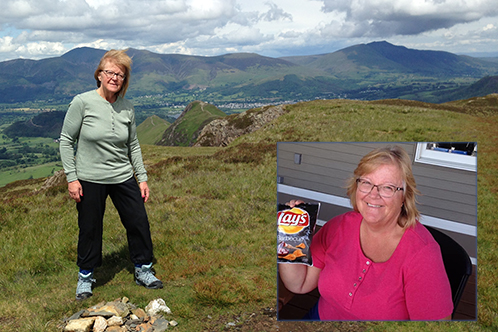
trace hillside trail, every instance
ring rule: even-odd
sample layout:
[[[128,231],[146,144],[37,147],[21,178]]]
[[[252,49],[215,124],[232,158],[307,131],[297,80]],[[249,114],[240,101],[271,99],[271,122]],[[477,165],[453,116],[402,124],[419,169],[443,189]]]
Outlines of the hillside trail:
[[[33,121],[33,119],[31,119],[29,120],[31,125],[35,127],[39,127],[39,128],[43,127],[43,126],[35,124]]]
[[[205,103],[203,102],[200,103],[201,109],[202,112],[210,114],[207,110],[204,109],[204,107]]]

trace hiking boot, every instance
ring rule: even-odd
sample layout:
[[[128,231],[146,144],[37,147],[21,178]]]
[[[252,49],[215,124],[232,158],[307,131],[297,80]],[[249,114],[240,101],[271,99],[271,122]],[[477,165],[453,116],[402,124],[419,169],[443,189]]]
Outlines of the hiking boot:
[[[163,283],[159,279],[155,277],[153,272],[152,269],[152,263],[151,263],[147,265],[143,265],[140,267],[135,267],[135,280],[137,285],[143,286],[149,289],[158,289],[163,288]]]
[[[86,275],[81,273],[78,274],[78,280],[76,292],[76,300],[80,301],[88,298],[92,296],[92,283],[96,283],[96,280],[92,278],[93,276],[93,272],[91,272],[87,274]]]

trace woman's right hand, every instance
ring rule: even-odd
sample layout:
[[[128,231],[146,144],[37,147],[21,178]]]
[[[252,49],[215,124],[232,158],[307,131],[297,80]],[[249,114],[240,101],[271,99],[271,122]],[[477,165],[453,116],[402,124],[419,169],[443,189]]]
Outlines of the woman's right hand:
[[[279,263],[278,266],[279,275],[286,288],[290,291],[297,294],[303,294],[311,291],[317,287],[319,275],[321,270],[313,266],[308,266],[304,264]],[[292,208],[305,202],[301,200],[292,200],[284,204]],[[284,243],[280,248],[284,249]]]
[[[285,203],[285,205],[287,205],[292,208],[296,206],[297,205],[299,205],[305,203],[304,201],[298,200],[292,200],[289,202]]]
[[[81,197],[83,196],[83,192],[82,187],[79,181],[77,180],[69,183],[68,184],[68,188],[70,197],[78,203],[81,201]]]

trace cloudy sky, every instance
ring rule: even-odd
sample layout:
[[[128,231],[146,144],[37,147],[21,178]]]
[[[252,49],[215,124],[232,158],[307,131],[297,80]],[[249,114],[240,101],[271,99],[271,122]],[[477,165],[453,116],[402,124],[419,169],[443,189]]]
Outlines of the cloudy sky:
[[[238,52],[252,52],[272,57],[329,53],[352,45],[383,40],[410,48],[429,50],[441,50],[459,54],[486,52],[490,55],[498,56],[498,7],[495,0],[2,0],[0,15],[0,61],[20,58],[37,59],[58,56],[74,48],[86,46],[104,49],[133,47],[160,53],[174,53],[209,56]]]

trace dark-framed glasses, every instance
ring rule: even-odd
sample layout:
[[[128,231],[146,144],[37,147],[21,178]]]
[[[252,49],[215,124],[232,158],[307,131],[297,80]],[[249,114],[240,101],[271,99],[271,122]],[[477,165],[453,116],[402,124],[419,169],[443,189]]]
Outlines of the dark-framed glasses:
[[[380,196],[385,198],[389,198],[393,197],[396,192],[404,190],[402,187],[397,187],[393,185],[374,185],[368,181],[363,179],[357,179],[356,181],[358,190],[363,193],[369,193],[374,189],[372,188],[377,187],[378,192]]]
[[[108,78],[113,79],[115,76],[118,80],[123,81],[125,79],[126,75],[121,74],[113,72],[114,71],[108,70],[103,70],[101,71],[105,73]]]

